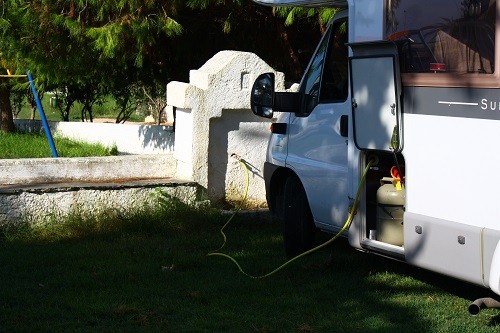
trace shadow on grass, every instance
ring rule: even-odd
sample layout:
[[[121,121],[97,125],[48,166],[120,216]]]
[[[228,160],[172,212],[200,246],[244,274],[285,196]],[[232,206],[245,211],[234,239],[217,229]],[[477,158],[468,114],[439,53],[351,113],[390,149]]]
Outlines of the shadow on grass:
[[[292,264],[284,270],[266,279],[251,279],[239,273],[232,263],[222,258],[206,257],[207,253],[219,247],[222,240],[218,231],[229,216],[203,210],[174,206],[168,211],[142,214],[132,218],[119,217],[109,218],[107,232],[101,234],[98,230],[81,231],[79,236],[22,240],[18,238],[2,239],[0,243],[0,282],[0,331],[139,331],[210,332],[492,332],[498,328],[498,316],[492,311],[471,319],[466,312],[468,301],[469,285],[460,283],[376,256],[360,253],[350,248],[343,238],[328,249],[310,255]],[[281,226],[267,220],[246,215],[237,217],[226,231],[228,242],[223,250],[237,259],[245,269],[256,275],[267,273],[285,261],[281,241]]]

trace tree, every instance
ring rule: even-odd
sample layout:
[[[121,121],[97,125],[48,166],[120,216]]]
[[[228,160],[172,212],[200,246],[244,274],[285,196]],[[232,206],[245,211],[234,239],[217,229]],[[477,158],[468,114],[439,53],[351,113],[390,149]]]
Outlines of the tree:
[[[87,115],[92,119],[92,105],[101,98],[110,82],[114,81],[114,85],[123,80],[121,73],[124,68],[134,68],[135,72],[133,79],[137,80],[141,70],[151,73],[156,71],[148,66],[155,65],[152,58],[154,41],[179,34],[182,28],[171,17],[170,13],[176,10],[173,2],[167,7],[164,1],[160,4],[153,1],[103,1],[99,0],[81,1],[50,1],[46,0],[24,1],[9,0],[2,3],[3,9],[0,21],[0,29],[2,36],[0,47],[9,62],[18,68],[29,68],[37,75],[37,84],[43,88],[58,89],[65,92],[66,107],[73,105],[74,101],[83,103],[82,118]],[[68,119],[68,110],[64,109],[62,117]],[[128,84],[132,80],[125,80]]]
[[[285,72],[293,80],[298,80],[310,56],[298,51],[312,48],[321,33],[310,28],[317,18],[296,10],[289,10],[286,23],[279,14],[283,9],[274,11],[270,8],[257,5],[250,0],[166,0],[162,1],[142,0],[4,0],[0,5],[0,48],[3,58],[13,67],[23,72],[27,67],[35,74],[37,87],[43,90],[62,92],[61,117],[69,121],[69,113],[76,101],[83,103],[82,118],[92,118],[92,106],[109,93],[121,101],[119,118],[121,122],[132,99],[125,95],[132,91],[147,91],[149,96],[162,96],[167,83],[172,80],[186,80],[190,69],[199,67],[217,51],[227,49],[255,52],[275,68]],[[295,25],[287,25],[291,14]],[[276,39],[282,39],[284,43],[276,43]]]

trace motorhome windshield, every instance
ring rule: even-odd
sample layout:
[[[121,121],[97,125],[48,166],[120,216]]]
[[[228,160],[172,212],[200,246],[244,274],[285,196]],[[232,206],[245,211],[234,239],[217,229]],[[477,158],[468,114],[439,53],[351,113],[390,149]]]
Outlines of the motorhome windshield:
[[[386,20],[385,35],[386,39],[399,42],[401,52],[401,69],[403,73],[431,73],[442,72],[460,74],[472,73],[489,74],[494,73],[496,0],[386,0]]]

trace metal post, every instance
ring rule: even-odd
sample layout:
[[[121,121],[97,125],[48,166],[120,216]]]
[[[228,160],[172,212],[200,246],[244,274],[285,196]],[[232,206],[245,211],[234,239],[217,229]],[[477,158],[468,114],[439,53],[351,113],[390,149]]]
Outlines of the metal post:
[[[52,151],[52,155],[55,159],[59,156],[58,155],[53,139],[47,120],[40,100],[37,91],[35,87],[33,78],[30,72],[28,70],[27,74],[37,107],[39,111],[41,120],[51,149]]]

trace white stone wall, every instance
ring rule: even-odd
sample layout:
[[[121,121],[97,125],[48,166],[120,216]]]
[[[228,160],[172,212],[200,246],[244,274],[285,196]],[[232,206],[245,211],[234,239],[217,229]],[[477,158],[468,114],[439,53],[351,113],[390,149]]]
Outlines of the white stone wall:
[[[116,146],[120,154],[160,154],[171,153],[174,149],[174,135],[172,126],[145,125],[84,122],[48,122],[53,136],[59,135],[71,139],[92,143],[99,143],[107,147],[111,147]],[[15,124],[18,129],[25,132],[34,131],[38,132],[43,131],[41,122],[38,120],[15,120]]]
[[[276,90],[284,90],[284,73],[277,72],[253,53],[232,51],[221,51],[208,61],[199,69],[190,71],[190,83],[171,81],[167,87],[167,104],[176,108],[175,156],[177,160],[177,176],[189,177],[207,189],[210,200],[215,202],[227,199],[236,201],[241,199],[245,189],[245,172],[239,161],[231,156],[235,154],[240,156],[249,170],[249,185],[248,200],[255,206],[265,205],[265,189],[262,171],[265,160],[267,143],[270,134],[269,127],[272,120],[257,117],[250,111],[250,91],[257,76],[266,72],[273,72],[276,76]]]
[[[269,128],[274,119],[266,119],[253,115],[250,109],[250,91],[257,76],[266,72],[275,72],[277,92],[285,90],[283,73],[277,72],[253,53],[232,51],[221,51],[197,70],[191,70],[189,83],[171,81],[167,86],[167,108],[171,113],[175,108],[175,133],[172,127],[162,126],[101,123],[66,122],[50,122],[52,133],[73,139],[102,144],[109,147],[115,145],[121,154],[154,154],[165,155],[169,162],[161,163],[154,171],[155,166],[134,165],[115,159],[118,165],[115,169],[124,169],[125,173],[137,175],[142,174],[149,177],[160,168],[168,168],[168,177],[194,181],[206,189],[210,200],[216,202],[225,200],[239,201],[244,194],[246,182],[244,169],[238,159],[231,156],[238,156],[246,166],[249,172],[248,201],[254,206],[265,206],[265,190],[263,172],[267,145],[270,133]],[[64,173],[63,163],[47,160],[33,163],[29,172],[19,175],[19,179],[38,172],[43,179],[55,179]],[[84,164],[66,161],[64,165],[77,171],[79,177],[88,177],[99,174],[99,167],[79,168]],[[22,130],[40,130],[40,122],[16,120],[16,126]],[[6,180],[12,171],[27,169],[19,166],[13,167],[4,167]],[[166,174],[159,172],[161,178]],[[0,164],[0,179],[2,166]]]

